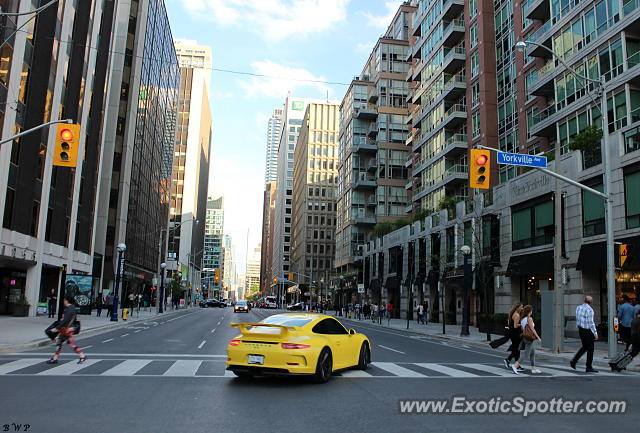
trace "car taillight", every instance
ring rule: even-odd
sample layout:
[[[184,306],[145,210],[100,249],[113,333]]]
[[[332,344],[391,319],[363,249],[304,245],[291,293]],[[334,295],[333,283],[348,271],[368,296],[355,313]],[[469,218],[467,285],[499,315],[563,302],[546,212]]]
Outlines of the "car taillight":
[[[240,344],[242,342],[239,340],[231,340],[229,344],[231,346],[236,346]]]
[[[281,347],[284,349],[302,349],[312,347],[309,345],[292,343],[281,343]]]

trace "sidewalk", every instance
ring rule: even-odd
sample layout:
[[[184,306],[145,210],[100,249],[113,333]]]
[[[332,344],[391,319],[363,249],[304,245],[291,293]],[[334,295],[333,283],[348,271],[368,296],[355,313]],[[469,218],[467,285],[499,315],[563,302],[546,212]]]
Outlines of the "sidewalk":
[[[28,317],[22,317],[0,316],[0,353],[32,349],[49,344],[51,341],[45,336],[44,331],[57,317],[53,319],[46,316]],[[157,317],[182,311],[187,309],[167,310],[161,315],[157,314],[157,309],[154,307],[145,309],[133,310],[127,321],[122,320],[122,309],[118,310],[118,322],[111,322],[106,310],[102,311],[101,317],[97,317],[97,312],[93,311],[91,316],[87,315],[77,315],[81,323],[81,332],[79,336],[93,335],[137,322],[150,320]]]
[[[469,326],[469,336],[460,336],[461,329],[461,325],[446,325],[445,330],[446,334],[442,334],[442,323],[435,323],[419,324],[414,320],[409,322],[409,327],[407,330],[407,321],[402,319],[391,319],[388,323],[387,319],[383,319],[382,324],[374,323],[370,320],[359,320],[336,316],[337,318],[346,322],[360,323],[406,331],[418,334],[427,335],[434,338],[440,338],[483,347],[491,350],[486,339],[486,333],[480,333],[477,327]],[[566,360],[567,362],[572,359],[576,351],[581,347],[580,339],[566,338],[563,351],[560,354],[552,353],[550,349],[542,347],[535,349],[546,356],[553,357]],[[594,362],[600,364],[608,368],[608,356],[607,343],[599,341],[595,341]],[[495,349],[496,353],[505,353],[509,343]],[[618,353],[624,351],[624,345],[618,343]],[[584,364],[587,355],[583,355],[579,363],[579,366]],[[491,334],[491,340],[502,337],[502,335]]]

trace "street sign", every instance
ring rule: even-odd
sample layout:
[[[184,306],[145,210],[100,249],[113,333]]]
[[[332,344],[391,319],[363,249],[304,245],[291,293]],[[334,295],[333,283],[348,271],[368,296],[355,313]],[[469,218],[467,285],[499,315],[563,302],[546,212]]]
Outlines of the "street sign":
[[[500,164],[516,165],[530,167],[547,168],[547,158],[543,156],[537,156],[525,154],[511,153],[501,152],[497,152],[497,163]]]
[[[364,284],[358,284],[358,293],[365,293],[365,291]]]
[[[623,267],[628,257],[628,244],[622,244],[620,245],[619,246],[619,255],[620,267]]]

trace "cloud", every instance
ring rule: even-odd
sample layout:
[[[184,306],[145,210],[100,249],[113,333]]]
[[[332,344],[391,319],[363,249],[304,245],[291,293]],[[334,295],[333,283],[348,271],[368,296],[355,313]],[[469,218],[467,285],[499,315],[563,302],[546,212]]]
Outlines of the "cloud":
[[[358,43],[355,48],[355,51],[359,52],[370,53],[373,49],[375,47],[375,43],[373,42],[370,42],[366,43]]]
[[[327,30],[335,24],[346,20],[347,6],[351,0],[181,0],[187,9],[202,16],[207,15],[220,24],[250,29],[268,40],[279,41],[293,36],[302,37]]]
[[[262,112],[257,112],[256,115],[256,124],[258,128],[260,131],[268,129],[267,128],[269,119],[271,116],[270,114]]]
[[[372,14],[371,12],[363,12],[362,14],[366,17],[368,25],[373,27],[386,28],[390,25],[393,18],[399,7],[404,1],[398,0],[393,1],[386,1],[385,6],[387,9],[387,14],[381,16]]]
[[[255,73],[268,76],[269,77],[252,77],[250,80],[238,81],[239,85],[245,90],[247,98],[261,97],[282,98],[290,91],[294,94],[297,89],[308,87],[314,88],[320,96],[326,96],[328,91],[330,96],[333,92],[326,84],[313,81],[326,81],[325,77],[315,75],[306,69],[286,66],[275,63],[271,61],[256,61],[251,63],[251,67]]]

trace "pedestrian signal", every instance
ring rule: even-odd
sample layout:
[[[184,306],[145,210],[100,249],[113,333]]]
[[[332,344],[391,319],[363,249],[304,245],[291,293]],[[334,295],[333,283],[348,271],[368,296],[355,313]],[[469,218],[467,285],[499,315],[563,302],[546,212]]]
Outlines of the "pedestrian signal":
[[[491,164],[490,151],[483,149],[471,149],[469,173],[469,184],[471,188],[488,189],[490,188],[490,178]]]
[[[55,141],[53,164],[55,166],[71,167],[75,168],[77,165],[77,159],[80,136],[80,124],[70,124],[62,123],[57,125],[57,131]]]

